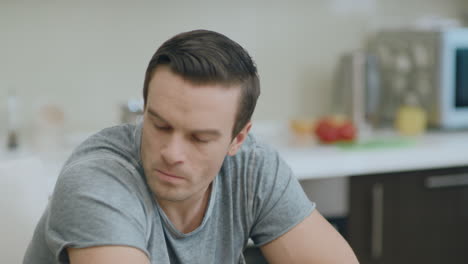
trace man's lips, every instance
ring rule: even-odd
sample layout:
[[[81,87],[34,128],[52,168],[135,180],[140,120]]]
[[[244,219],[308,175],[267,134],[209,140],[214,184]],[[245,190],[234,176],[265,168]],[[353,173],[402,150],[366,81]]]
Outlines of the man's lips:
[[[165,172],[157,169],[155,170],[162,174],[167,176],[176,178],[181,179],[183,179],[183,177],[181,177],[168,173]]]

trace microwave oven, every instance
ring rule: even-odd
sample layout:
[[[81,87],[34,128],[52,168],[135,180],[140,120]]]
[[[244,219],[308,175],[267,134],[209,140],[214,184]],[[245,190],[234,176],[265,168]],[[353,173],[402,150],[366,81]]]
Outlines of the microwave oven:
[[[381,31],[371,38],[369,42],[368,50],[377,60],[376,66],[379,77],[379,85],[371,88],[370,94],[379,94],[379,106],[377,110],[379,122],[392,121],[399,107],[403,105],[415,105],[421,107],[426,113],[429,127],[447,129],[453,129],[468,128],[468,28],[453,28],[432,31],[424,30],[391,30]]]

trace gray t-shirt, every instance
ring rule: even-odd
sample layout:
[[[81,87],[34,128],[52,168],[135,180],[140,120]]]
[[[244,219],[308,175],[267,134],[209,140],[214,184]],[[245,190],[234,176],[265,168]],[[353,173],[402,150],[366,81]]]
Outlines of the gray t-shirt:
[[[76,149],[64,166],[57,181],[51,201],[39,222],[25,256],[23,264],[31,264],[69,263],[66,247],[80,248],[104,245],[125,245],[137,248],[145,252],[153,263],[245,263],[242,253],[250,237],[259,246],[266,244],[283,234],[300,222],[314,210],[315,204],[309,201],[290,169],[274,150],[267,146],[258,142],[250,135],[236,156],[227,156],[218,175],[214,180],[208,207],[201,225],[192,232],[185,234],[178,231],[159,207],[146,182],[140,156],[141,122],[137,125],[122,125],[105,129],[89,138]]]

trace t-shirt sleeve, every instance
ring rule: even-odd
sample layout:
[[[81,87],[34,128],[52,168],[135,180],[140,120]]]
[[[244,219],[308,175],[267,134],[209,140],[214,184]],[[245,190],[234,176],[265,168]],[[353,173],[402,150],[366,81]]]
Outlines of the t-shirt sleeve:
[[[52,199],[48,208],[49,214],[46,224],[46,240],[49,248],[56,257],[59,263],[69,263],[66,247],[81,248],[108,245],[123,245],[138,248],[148,255],[146,248],[146,224],[145,210],[135,186],[136,177],[126,167],[115,160],[100,158],[81,162],[64,168],[57,182]]]
[[[277,152],[270,148],[265,146],[258,146],[254,151],[251,165],[252,171],[250,176],[253,181],[249,184],[253,194],[250,207],[252,212],[253,226],[249,235],[257,246],[263,245],[279,237],[291,229],[310,215],[315,208],[315,203],[311,202],[303,190],[299,182],[283,159],[279,156]]]

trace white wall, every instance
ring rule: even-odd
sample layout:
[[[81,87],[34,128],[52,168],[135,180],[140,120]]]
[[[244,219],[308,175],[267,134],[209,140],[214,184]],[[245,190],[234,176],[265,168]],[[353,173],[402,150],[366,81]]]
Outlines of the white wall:
[[[325,112],[332,85],[333,71],[339,54],[360,47],[366,34],[378,27],[405,23],[426,14],[436,14],[444,16],[457,16],[461,0],[440,1],[436,0],[379,0],[253,1],[162,1],[158,0],[114,1],[0,0],[0,123],[5,121],[5,97],[9,89],[15,89],[21,98],[23,127],[30,127],[37,106],[45,101],[61,105],[65,112],[67,129],[96,129],[116,123],[118,119],[118,104],[131,97],[140,97],[145,67],[151,55],[164,40],[179,32],[199,28],[205,28],[222,32],[237,41],[247,49],[257,62],[263,87],[255,119],[287,119],[294,116],[314,116]]]
[[[380,27],[403,25],[425,15],[436,15],[450,17],[459,17],[461,8],[468,12],[466,0],[353,0],[275,1],[261,0],[219,1],[215,0],[187,1],[138,0],[134,1],[48,0],[0,0],[0,124],[6,124],[6,96],[9,89],[15,89],[20,97],[23,134],[34,133],[31,124],[36,115],[37,106],[45,102],[59,104],[65,112],[67,131],[94,130],[117,123],[119,118],[118,105],[130,97],[139,97],[141,93],[144,71],[150,57],[162,42],[177,33],[191,29],[204,28],[219,31],[234,39],[246,48],[256,60],[261,78],[262,93],[254,119],[259,120],[284,120],[296,116],[316,116],[326,112],[333,82],[333,73],[338,56],[344,52],[361,47],[367,35]],[[320,211],[330,215],[338,215],[347,213],[346,179],[304,181],[304,186],[311,199],[317,201]],[[5,126],[0,125],[0,135],[5,132]],[[3,138],[0,142],[0,150],[4,147]]]
[[[462,7],[462,11],[465,24],[465,26],[468,26],[468,1],[459,0],[463,3],[461,5]]]

